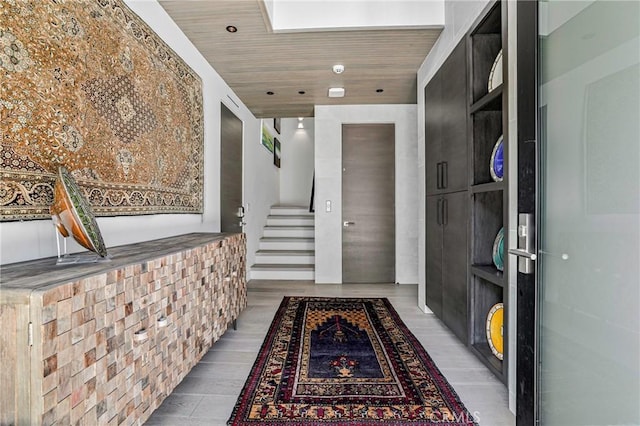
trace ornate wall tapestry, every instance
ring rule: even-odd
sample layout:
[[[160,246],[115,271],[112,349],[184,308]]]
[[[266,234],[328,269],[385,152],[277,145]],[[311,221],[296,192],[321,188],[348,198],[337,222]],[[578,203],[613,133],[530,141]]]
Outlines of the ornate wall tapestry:
[[[97,216],[165,213],[201,213],[203,204],[203,110],[201,81],[198,75],[120,0],[1,0],[0,6],[0,221],[48,218],[58,166],[63,165],[74,174]]]

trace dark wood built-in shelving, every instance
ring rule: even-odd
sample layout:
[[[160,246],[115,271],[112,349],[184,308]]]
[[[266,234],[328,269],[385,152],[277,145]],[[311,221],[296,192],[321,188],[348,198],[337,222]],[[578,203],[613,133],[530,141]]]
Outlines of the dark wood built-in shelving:
[[[500,271],[493,265],[492,250],[496,235],[503,226],[507,235],[508,182],[507,145],[507,55],[503,49],[502,84],[489,90],[488,80],[496,57],[506,43],[506,2],[494,0],[487,8],[425,87],[425,190],[426,268],[425,303],[482,361],[504,383],[507,379],[508,354],[507,329],[508,297],[507,270]],[[486,328],[487,315],[493,306],[500,302],[504,304],[504,347],[503,360],[498,359],[492,352],[487,341]],[[503,181],[492,180],[490,161],[493,149],[501,135],[503,139],[505,164]]]
[[[467,65],[467,41],[462,39],[425,88],[425,101],[426,209],[426,284],[425,303],[454,333],[465,344],[469,342],[468,313],[468,228],[470,199],[468,193],[469,168],[467,134],[465,124],[468,118]]]
[[[472,350],[489,369],[491,371],[498,376],[502,376],[503,367],[502,365],[503,361],[501,361],[494,356],[491,351],[487,343],[485,342],[483,343],[477,343],[471,345]]]
[[[504,287],[504,276],[503,272],[498,270],[494,265],[471,265],[471,274],[475,275],[484,279],[500,287]]]
[[[498,182],[491,182],[482,184],[472,185],[470,188],[471,192],[475,194],[478,193],[490,192],[503,191],[505,186],[503,181]]]
[[[469,114],[467,119],[468,131],[470,172],[469,189],[471,198],[470,211],[469,290],[470,344],[472,350],[493,373],[506,383],[508,371],[508,295],[506,255],[506,238],[508,234],[508,179],[507,90],[506,19],[506,2],[493,1],[467,34],[468,48]],[[487,340],[486,326],[488,313],[495,304],[500,302],[504,304],[503,360],[498,359],[492,352]],[[493,181],[490,170],[490,161],[493,149],[501,135],[503,139],[504,153],[504,176],[502,181]],[[493,246],[497,233],[503,227],[505,231],[504,271],[499,271],[493,263]],[[488,80],[496,57],[502,48],[503,57],[502,84],[489,91]]]
[[[481,98],[470,106],[470,113],[473,114],[480,111],[502,111],[502,84]]]

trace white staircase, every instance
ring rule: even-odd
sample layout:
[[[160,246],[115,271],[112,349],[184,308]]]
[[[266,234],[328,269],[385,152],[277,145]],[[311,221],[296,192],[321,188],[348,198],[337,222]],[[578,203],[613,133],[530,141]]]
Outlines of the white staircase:
[[[272,280],[315,280],[315,265],[314,216],[306,207],[290,206],[272,206],[255,259],[255,264],[251,266],[251,279]]]

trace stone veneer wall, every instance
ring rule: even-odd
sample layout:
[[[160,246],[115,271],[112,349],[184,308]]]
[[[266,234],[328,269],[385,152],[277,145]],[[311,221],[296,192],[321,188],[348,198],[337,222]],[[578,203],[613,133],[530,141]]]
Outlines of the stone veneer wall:
[[[236,234],[208,244],[61,285],[31,297],[31,315],[34,326],[34,348],[42,349],[36,357],[32,352],[32,374],[31,419],[33,423],[51,424],[139,424],[145,421],[237,317],[247,302],[245,275],[245,234]],[[135,333],[146,333],[146,338]],[[166,318],[166,327],[160,323]]]

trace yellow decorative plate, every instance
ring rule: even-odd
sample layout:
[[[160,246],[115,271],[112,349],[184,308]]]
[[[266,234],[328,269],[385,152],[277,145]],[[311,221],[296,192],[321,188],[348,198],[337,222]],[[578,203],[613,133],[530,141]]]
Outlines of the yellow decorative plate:
[[[503,338],[504,310],[503,303],[496,303],[490,310],[487,316],[486,325],[486,331],[487,341],[493,354],[499,359],[503,361]]]

